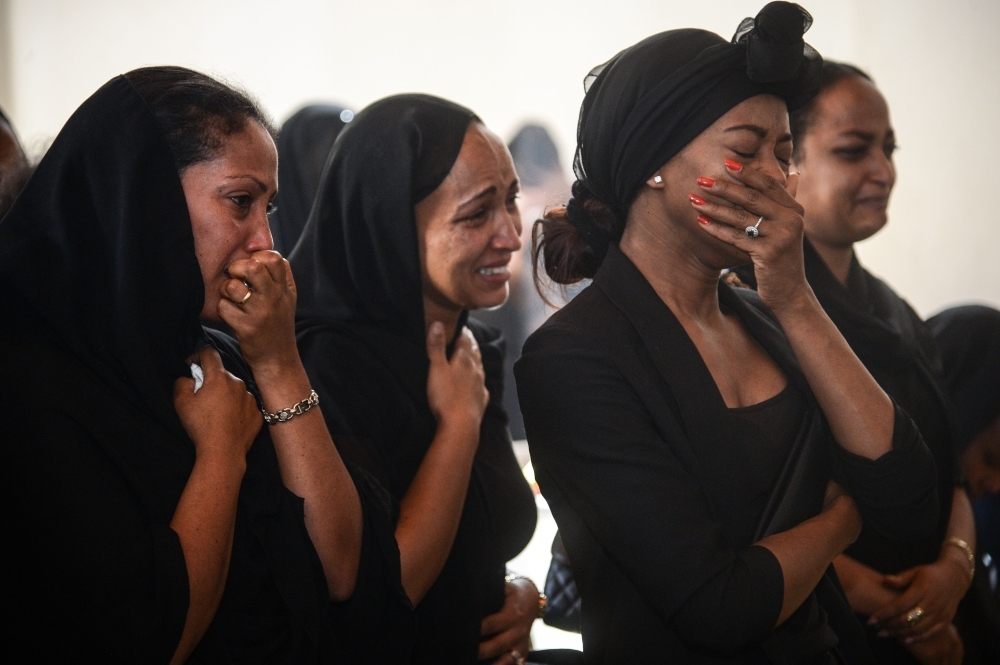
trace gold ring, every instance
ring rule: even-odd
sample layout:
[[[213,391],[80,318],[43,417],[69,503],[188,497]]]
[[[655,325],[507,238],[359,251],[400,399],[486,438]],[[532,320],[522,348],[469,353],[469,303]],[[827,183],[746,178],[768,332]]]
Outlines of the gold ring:
[[[240,301],[236,303],[238,307],[243,307],[252,295],[253,291],[248,288],[248,292]]]
[[[905,619],[910,628],[915,627],[922,619],[924,615],[924,610],[918,606],[905,615]]]

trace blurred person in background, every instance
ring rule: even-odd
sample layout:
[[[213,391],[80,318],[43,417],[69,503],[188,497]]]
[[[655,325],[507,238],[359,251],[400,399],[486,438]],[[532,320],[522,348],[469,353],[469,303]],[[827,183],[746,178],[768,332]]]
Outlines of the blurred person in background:
[[[27,157],[17,137],[15,130],[4,112],[0,108],[0,221],[2,219],[30,177],[34,169]]]
[[[542,600],[531,580],[506,576],[505,564],[529,542],[537,520],[534,497],[515,459],[504,409],[503,349],[499,331],[469,317],[469,310],[500,306],[506,299],[511,255],[520,248],[520,219],[516,202],[518,181],[507,147],[468,109],[434,96],[411,94],[385,98],[360,111],[335,142],[310,218],[290,261],[300,286],[297,326],[300,349],[316,391],[338,411],[323,411],[343,456],[369,470],[388,491],[393,509],[403,585],[415,611],[414,663],[472,663],[482,660],[507,665],[521,664],[528,654],[530,629]]]
[[[510,265],[509,298],[502,307],[477,311],[474,318],[500,329],[503,334],[506,346],[504,369],[504,407],[509,417],[511,434],[514,440],[525,439],[524,427],[515,389],[513,365],[520,356],[522,347],[529,334],[539,327],[553,310],[542,298],[535,287],[531,262],[531,221],[538,219],[543,215],[546,208],[565,198],[569,191],[569,184],[562,168],[557,149],[548,131],[540,125],[528,124],[520,129],[508,145],[521,186],[518,203],[522,220],[530,220],[522,226],[520,249],[513,253]]]
[[[955,424],[957,449],[962,470],[968,485],[976,518],[978,549],[977,572],[972,589],[960,606],[959,615],[965,624],[977,629],[980,643],[966,641],[967,653],[981,652],[982,656],[970,662],[1000,662],[1000,591],[998,585],[1000,554],[1000,311],[989,307],[970,305],[947,309],[927,320],[938,344],[944,367],[945,383]]]
[[[962,663],[963,640],[955,614],[972,581],[976,532],[970,501],[960,477],[940,358],[930,329],[903,299],[859,264],[853,245],[874,235],[886,225],[889,198],[897,176],[892,158],[897,146],[887,103],[868,75],[853,66],[829,61],[823,63],[818,94],[809,104],[791,114],[790,121],[794,145],[792,168],[800,173],[796,198],[805,210],[804,260],[807,279],[822,306],[875,380],[916,423],[937,465],[939,510],[937,524],[930,534],[916,542],[902,542],[868,527],[834,564],[853,608],[865,621],[869,642],[880,663]]]
[[[308,218],[330,150],[340,132],[353,116],[352,111],[338,105],[317,104],[304,107],[288,118],[281,127],[277,142],[280,191],[275,199],[275,210],[269,217],[275,250],[285,256],[290,254],[299,238]]]

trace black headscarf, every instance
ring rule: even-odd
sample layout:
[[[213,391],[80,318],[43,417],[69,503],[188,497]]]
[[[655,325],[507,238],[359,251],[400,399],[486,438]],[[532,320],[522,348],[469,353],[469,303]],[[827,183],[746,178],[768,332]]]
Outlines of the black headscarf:
[[[318,195],[298,249],[290,257],[298,285],[298,317],[305,322],[339,320],[381,324],[420,344],[424,344],[424,316],[414,206],[439,186],[457,160],[469,123],[479,119],[473,112],[450,101],[426,95],[408,94],[389,97],[367,107],[345,128],[331,153],[323,181],[323,191]]]
[[[275,200],[276,210],[270,217],[270,224],[275,250],[286,256],[293,250],[307,221],[327,158],[335,140],[353,113],[339,106],[327,105],[310,105],[298,111],[286,120],[281,129],[277,142],[278,156],[279,192]]]
[[[299,291],[297,329],[300,353],[341,454],[372,472],[386,487],[397,505],[403,499],[435,436],[438,424],[427,400],[428,371],[421,271],[414,206],[441,185],[457,160],[470,123],[479,120],[470,110],[433,96],[410,94],[383,99],[362,110],[340,135],[332,151],[307,226],[290,259]],[[481,423],[479,439],[459,526],[445,566],[416,610],[417,636],[412,662],[475,662],[482,617],[500,610],[504,600],[504,565],[529,541],[535,525],[534,500],[513,454],[503,405],[503,341],[498,332],[462,315],[459,328],[467,324],[479,343],[490,399]]]
[[[949,397],[956,428],[956,446],[960,452],[988,425],[1000,415],[1000,311],[989,307],[973,305],[947,309],[927,321],[936,339],[943,364],[946,391]]]
[[[609,242],[616,241],[577,210],[590,195],[609,206],[623,220],[638,189],[652,174],[724,114],[743,101],[759,94],[773,94],[786,100],[790,111],[803,105],[815,91],[815,76],[823,60],[802,38],[812,23],[812,16],[798,4],[771,1],[755,18],[744,19],[730,43],[714,33],[697,29],[670,30],[644,39],[591,71],[585,81],[586,95],[580,113],[574,169],[578,180],[568,210],[570,221],[599,256],[603,258]]]
[[[113,559],[121,570],[84,570],[84,577],[107,578],[96,598],[82,597],[90,606],[72,604],[81,598],[65,585],[51,593],[28,596],[46,612],[60,616],[92,611],[108,598],[124,597],[132,604],[111,603],[114,613],[87,616],[116,640],[142,642],[145,630],[169,633],[160,643],[168,659],[181,633],[188,600],[188,580],[179,541],[169,525],[195,462],[195,449],[174,410],[172,392],[175,379],[190,372],[185,358],[205,343],[218,348],[226,369],[242,379],[260,403],[252,375],[233,339],[203,330],[198,319],[205,296],[187,204],[175,160],[152,111],[126,76],[118,76],[99,89],[69,119],[0,228],[0,308],[6,316],[0,334],[7,349],[27,350],[16,359],[31,368],[33,382],[50,388],[63,423],[67,416],[89,436],[103,468],[106,458],[118,484],[108,490],[107,501],[133,501],[152,537],[155,581],[141,576],[144,551]],[[358,486],[364,509],[364,559],[351,602],[332,607],[322,568],[303,523],[302,500],[284,487],[268,428],[262,427],[250,449],[241,485],[226,589],[212,623],[191,662],[251,662],[266,654],[296,662],[328,662],[378,631],[390,652],[412,621],[399,582],[398,556],[389,523],[366,483]],[[18,506],[17,512],[74,530],[101,517],[74,513],[77,487],[97,496],[101,490],[84,482],[60,484],[49,505]],[[76,438],[64,445],[32,415],[5,427],[10,441],[48,435],[60,458],[50,462],[59,471],[78,460],[94,458],[75,453]],[[177,625],[170,632],[164,613],[149,619],[148,608],[115,585],[137,583],[136,596],[145,599],[146,585],[168,599]],[[131,532],[114,522],[90,548],[119,547]],[[38,543],[16,531],[10,554],[28,568],[24,558]],[[9,467],[4,489],[12,494],[21,477],[38,477],[37,469]],[[0,379],[8,386],[19,383],[25,372],[0,364]],[[143,626],[132,634],[115,622],[99,623],[123,613]],[[63,579],[67,571],[47,569],[45,579]],[[47,551],[39,554],[65,567],[66,562]],[[88,468],[74,467],[70,473],[87,474]],[[100,644],[102,651],[113,650],[117,644]],[[85,568],[89,558],[71,562]]]
[[[0,308],[15,318],[25,311],[42,320],[51,334],[109,388],[186,439],[172,406],[173,381],[188,372],[185,361],[203,335],[198,318],[203,305],[204,287],[194,249],[190,218],[174,159],[152,113],[126,77],[114,78],[99,90],[70,117],[0,227]]]

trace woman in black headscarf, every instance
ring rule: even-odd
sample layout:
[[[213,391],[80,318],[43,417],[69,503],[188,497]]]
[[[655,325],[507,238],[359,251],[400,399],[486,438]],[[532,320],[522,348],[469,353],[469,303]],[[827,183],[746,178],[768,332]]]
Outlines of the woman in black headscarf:
[[[529,580],[505,578],[505,564],[527,544],[536,523],[533,496],[515,460],[503,408],[503,342],[496,331],[466,317],[469,309],[501,305],[506,297],[510,254],[520,246],[516,175],[505,146],[469,110],[441,99],[423,95],[400,95],[378,101],[359,113],[337,139],[307,226],[291,260],[301,290],[298,311],[299,349],[321,399],[337,405],[339,414],[324,412],[343,456],[371,471],[389,491],[397,512],[395,534],[399,545],[403,585],[415,607],[417,633],[413,662],[469,663],[484,658],[508,664],[524,658],[528,645],[528,633],[539,604],[538,591]]]
[[[330,438],[296,352],[294,332],[295,289],[287,263],[271,249],[266,214],[276,188],[276,154],[265,116],[247,97],[201,74],[180,68],[156,67],[133,71],[108,82],[72,115],[0,228],[0,305],[7,316],[0,334],[0,401],[7,412],[23,414],[5,425],[2,486],[6,568],[5,597],[18,610],[4,624],[4,651],[38,662],[335,662],[351,657],[362,626],[407,618],[389,526],[372,491],[362,481],[356,489]],[[199,320],[224,321],[235,330],[240,342],[202,328]],[[378,605],[378,611],[352,624],[344,609]],[[378,639],[397,639],[390,625]]]
[[[270,224],[275,250],[284,255],[290,254],[298,240],[307,221],[330,149],[340,132],[353,116],[353,111],[334,105],[317,104],[304,107],[287,119],[282,126],[277,142],[280,190],[275,200],[275,210],[270,216]]]
[[[934,463],[912,422],[873,381],[814,299],[801,270],[802,209],[792,197],[795,179],[787,174],[791,150],[787,112],[809,99],[820,57],[801,40],[812,19],[800,6],[776,1],[742,23],[731,43],[702,30],[676,30],[655,35],[625,50],[592,73],[580,118],[573,199],[537,222],[546,273],[561,284],[592,276],[594,282],[529,338],[515,371],[536,477],[558,523],[581,595],[584,657],[588,662],[869,663],[874,661],[829,563],[866,527],[903,540],[923,537],[937,516]],[[760,296],[719,283],[722,270],[749,260],[757,267]]]
[[[887,221],[886,209],[896,175],[892,159],[896,144],[887,104],[868,76],[853,66],[824,61],[815,98],[791,115],[790,124],[794,141],[793,168],[800,173],[797,198],[805,209],[804,265],[806,277],[819,302],[870,373],[891,398],[912,417],[935,460],[938,473],[939,516],[933,531],[919,541],[901,543],[868,528],[835,564],[853,608],[867,623],[868,639],[880,663],[961,662],[962,641],[952,622],[957,608],[971,583],[975,530],[971,504],[959,476],[940,360],[930,329],[904,300],[859,264],[852,247],[880,230]]]

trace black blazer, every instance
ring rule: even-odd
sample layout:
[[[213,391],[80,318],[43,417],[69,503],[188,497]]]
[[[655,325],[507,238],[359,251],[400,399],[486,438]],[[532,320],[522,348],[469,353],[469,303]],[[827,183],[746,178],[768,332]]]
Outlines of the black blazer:
[[[529,338],[515,372],[536,476],[560,528],[582,596],[584,652],[586,662],[803,662],[835,647],[851,663],[872,662],[861,630],[831,569],[796,614],[774,631],[783,596],[783,573],[771,551],[752,544],[767,534],[783,531],[820,512],[827,479],[836,478],[856,499],[867,526],[902,541],[921,537],[932,527],[937,516],[934,463],[911,419],[897,408],[892,451],[874,462],[851,454],[836,445],[779,326],[753,293],[720,285],[720,303],[740,317],[748,331],[786,372],[791,383],[807,396],[808,409],[791,455],[780,473],[771,498],[757,525],[732,523],[733,508],[745,499],[726,447],[741,435],[696,347],[636,267],[613,246],[592,284]]]

